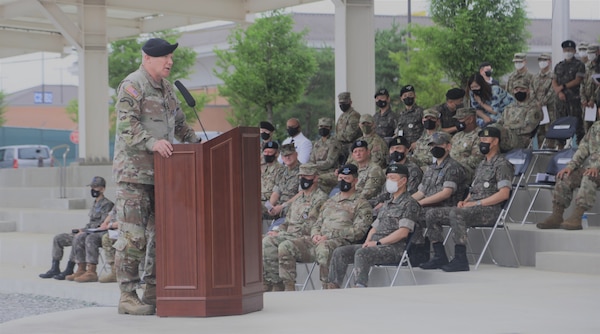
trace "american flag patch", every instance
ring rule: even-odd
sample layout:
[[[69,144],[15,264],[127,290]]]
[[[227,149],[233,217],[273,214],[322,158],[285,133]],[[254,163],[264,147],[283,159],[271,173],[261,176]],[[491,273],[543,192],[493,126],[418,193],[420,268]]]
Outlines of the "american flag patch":
[[[133,86],[134,85],[128,85],[128,86],[124,88],[125,92],[126,92],[135,99],[137,99],[139,97],[139,93],[138,92]]]

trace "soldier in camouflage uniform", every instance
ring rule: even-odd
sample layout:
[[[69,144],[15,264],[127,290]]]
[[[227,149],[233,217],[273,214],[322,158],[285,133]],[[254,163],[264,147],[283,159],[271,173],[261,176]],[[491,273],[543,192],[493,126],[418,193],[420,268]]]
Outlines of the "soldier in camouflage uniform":
[[[533,77],[532,86],[532,97],[540,107],[546,107],[548,111],[549,123],[542,125],[538,128],[538,143],[541,145],[544,139],[545,134],[549,127],[557,118],[555,111],[555,102],[556,94],[552,88],[552,82],[553,76],[551,60],[551,53],[542,53],[538,58],[539,68],[540,66],[540,72]],[[548,140],[546,144],[547,147],[555,147],[555,143],[554,140]]]
[[[593,79],[592,75],[600,73],[600,60],[597,59],[600,52],[600,46],[597,44],[590,44],[587,51],[589,61],[586,65],[586,75],[581,86],[581,96],[582,106],[592,108],[595,104],[598,108],[600,105],[600,101],[597,101],[596,97],[600,91],[600,84],[596,84]],[[586,132],[594,122],[586,121],[584,125]]]
[[[421,121],[425,130],[417,141],[412,144],[412,153],[411,160],[415,162],[418,166],[424,170],[433,162],[433,158],[431,154],[429,144],[432,134],[440,130],[439,113],[435,109],[429,108],[423,112],[423,117]]]
[[[440,122],[441,130],[450,134],[455,134],[458,130],[456,126],[456,121],[454,117],[456,111],[464,106],[464,97],[466,93],[463,89],[459,88],[452,88],[447,91],[446,96],[446,102],[434,107],[433,107],[438,113],[440,117]]]
[[[580,93],[580,85],[585,75],[585,65],[579,60],[574,58],[575,48],[575,43],[568,39],[561,44],[566,59],[557,64],[554,69],[554,76],[552,84],[553,89],[557,95],[557,99],[555,99],[555,108],[557,118],[568,116],[572,116],[578,118],[578,123],[576,133],[578,143],[583,137],[584,133]]]
[[[373,116],[376,134],[387,141],[389,141],[394,135],[396,129],[399,116],[397,112],[393,111],[391,107],[388,89],[382,88],[375,93],[375,102],[378,109]]]
[[[170,44],[161,38],[152,38],[146,42],[142,48],[142,64],[138,70],[130,74],[122,81],[117,90],[115,157],[113,163],[113,175],[117,185],[116,205],[117,209],[117,219],[120,224],[120,235],[115,245],[116,253],[115,262],[121,295],[118,310],[121,314],[145,315],[154,314],[156,299],[155,257],[154,175],[154,152],[165,158],[171,157],[173,149],[172,143],[175,137],[181,142],[199,142],[193,129],[185,123],[185,118],[171,83],[166,80],[173,64],[172,54],[179,44]],[[136,290],[140,285],[139,264],[145,258],[145,285],[143,301],[138,298]]]
[[[339,159],[342,150],[340,142],[335,138],[331,136],[331,132],[333,121],[331,118],[320,118],[318,122],[319,134],[321,138],[313,141],[313,147],[310,155],[309,162],[316,165],[316,167],[319,173],[324,173],[333,172],[338,167]]]
[[[514,82],[514,96],[517,101],[507,106],[504,111],[500,120],[494,126],[498,127],[502,133],[501,150],[504,152],[518,148],[527,148],[543,116],[542,112],[540,107],[534,99],[530,97],[529,91],[530,83],[524,79],[520,79]]]
[[[499,143],[500,139],[500,131],[494,127],[487,127],[479,133],[480,139],[480,149],[485,158],[477,167],[469,195],[464,201],[459,201],[456,206],[440,208],[434,211],[428,211],[426,215],[429,236],[433,244],[434,256],[430,261],[422,265],[422,269],[441,269],[448,272],[469,271],[469,265],[466,255],[467,227],[474,225],[493,226],[502,208],[503,203],[510,197],[514,167],[500,152]],[[442,224],[449,220],[455,245],[455,257],[449,264],[443,243]]]
[[[415,102],[416,97],[414,87],[411,85],[406,85],[401,90],[401,98],[406,108],[400,112],[398,118],[398,124],[396,132],[396,136],[404,136],[411,144],[411,150],[413,150],[415,143],[421,136],[423,132],[423,125],[422,121],[423,117],[423,108],[417,105]]]
[[[588,210],[594,206],[596,197],[597,190],[600,185],[600,178],[599,174],[600,166],[600,121],[596,121],[580,143],[572,159],[563,170],[559,171],[556,176],[556,184],[553,193],[553,210],[551,215],[545,220],[536,226],[541,229],[553,229],[560,228],[568,230],[577,230],[582,229],[582,215]],[[575,197],[575,208],[570,217],[563,221],[564,209],[570,206],[573,196],[573,191],[577,188],[579,188]]]
[[[348,264],[354,264],[355,282],[355,287],[367,287],[371,265],[399,263],[406,245],[409,233],[413,231],[415,224],[419,217],[421,207],[410,195],[407,190],[409,171],[405,165],[391,164],[386,171],[386,191],[391,194],[391,199],[385,202],[372,225],[363,244],[348,245],[337,248],[333,252],[329,274],[329,281],[328,288],[338,288],[342,285]]]
[[[39,275],[40,278],[54,278],[58,280],[64,280],[68,277],[70,281],[86,273],[86,239],[90,237],[90,242],[96,243],[100,243],[102,237],[101,233],[91,233],[83,232],[84,229],[94,228],[98,228],[106,218],[113,207],[114,203],[104,196],[106,184],[104,178],[99,176],[95,176],[90,184],[92,197],[94,197],[94,202],[88,214],[89,221],[84,228],[78,229],[73,229],[78,233],[64,233],[58,234],[53,238],[52,257],[52,268],[46,272]],[[59,266],[64,253],[64,247],[73,246],[71,250],[67,267],[63,272],[60,271]],[[95,267],[98,262],[98,245],[94,249],[90,249],[91,254],[90,259],[90,269],[92,269],[92,264],[95,273]],[[73,270],[76,263],[78,264],[77,276],[73,276]]]
[[[373,198],[378,195],[385,181],[385,177],[381,168],[375,162],[371,161],[369,147],[367,142],[359,139],[352,145],[352,159],[351,157],[352,164],[356,164],[358,168],[358,181],[356,185],[356,189],[358,193],[368,200]]]
[[[373,116],[368,114],[363,114],[360,118],[360,128],[363,134],[358,140],[367,141],[370,152],[370,161],[376,164],[381,168],[385,168],[387,166],[388,154],[388,148],[387,144],[384,139],[383,139],[375,133],[373,126],[374,123]],[[352,158],[348,158],[348,163],[356,164],[356,161],[352,160]],[[350,153],[354,150],[352,149]]]
[[[472,180],[474,171],[484,157],[479,150],[479,139],[478,134],[481,129],[477,126],[476,117],[476,109],[468,107],[470,108],[462,108],[457,110],[455,117],[459,131],[453,136],[451,141],[452,147],[450,152],[450,156],[464,167],[466,180],[469,184]]]
[[[274,291],[289,290],[293,291],[295,289],[294,282],[285,286],[279,275],[278,247],[283,241],[292,239],[301,238],[310,239],[310,231],[318,217],[322,205],[327,199],[327,194],[318,188],[318,184],[317,165],[310,163],[300,165],[299,173],[301,190],[291,203],[284,222],[275,229],[268,232],[262,241],[263,251],[263,278],[265,291]]]
[[[361,136],[361,131],[359,127],[360,115],[352,106],[351,96],[350,92],[343,92],[338,95],[339,106],[343,113],[339,117],[336,123],[335,137],[342,145],[342,152],[346,159],[350,153],[350,148],[353,142]]]
[[[276,161],[279,154],[279,145],[275,142],[272,141],[264,143],[263,147],[263,159],[265,163],[261,168],[261,202],[264,203],[269,200],[273,192],[273,188],[283,172],[285,167]],[[263,206],[263,216],[267,214],[267,210],[263,204]]]
[[[116,208],[114,205],[113,208],[103,223],[109,231],[102,236],[102,248],[105,254],[104,259],[105,263],[109,264],[111,271],[110,273],[107,273],[99,277],[98,282],[102,283],[106,283],[117,282],[116,277],[116,271],[114,263],[115,261],[115,250],[113,246],[117,239],[117,236],[112,236],[113,232],[118,236],[118,222],[116,219]],[[109,230],[113,230],[112,232]]]
[[[516,53],[513,58],[513,62],[515,69],[508,77],[506,87],[506,91],[510,93],[514,91],[515,87],[515,83],[519,80],[525,80],[530,83],[532,82],[533,78],[533,74],[529,73],[526,64],[526,53]]]
[[[259,123],[260,139],[260,146],[261,152],[265,144],[275,140],[273,140],[275,128],[270,122],[266,121],[262,121]],[[261,165],[261,172],[262,172],[266,163],[262,154],[262,152],[260,157]]]
[[[269,197],[267,210],[268,218],[273,219],[286,216],[287,212],[287,208],[291,202],[293,198],[299,191],[299,180],[298,176],[300,164],[296,150],[293,143],[282,145],[281,150],[281,156],[284,162],[285,167],[283,169],[275,183],[271,196]]]
[[[311,238],[298,238],[282,242],[279,246],[279,275],[287,285],[295,284],[296,276],[296,262],[317,262],[320,266],[320,280],[325,288],[328,279],[331,255],[337,247],[359,242],[364,238],[372,221],[372,210],[369,204],[356,190],[356,185],[358,181],[358,168],[354,165],[348,164],[341,167],[339,174],[341,192],[328,199],[322,206],[319,216],[310,233]]]
[[[458,202],[464,198],[468,184],[465,179],[464,168],[455,160],[448,155],[451,149],[451,136],[444,132],[436,132],[431,136],[431,140],[429,144],[432,155],[436,158],[436,162],[430,165],[426,170],[417,192],[412,195],[419,203],[422,207],[421,214],[413,238],[413,242],[418,249],[422,249],[418,245],[422,245],[423,250],[421,263],[426,262],[429,258],[429,242],[424,238],[423,232],[429,215],[438,213],[440,208],[444,207],[455,206]],[[415,261],[414,256],[411,256],[411,261]],[[412,265],[420,265],[415,263]]]

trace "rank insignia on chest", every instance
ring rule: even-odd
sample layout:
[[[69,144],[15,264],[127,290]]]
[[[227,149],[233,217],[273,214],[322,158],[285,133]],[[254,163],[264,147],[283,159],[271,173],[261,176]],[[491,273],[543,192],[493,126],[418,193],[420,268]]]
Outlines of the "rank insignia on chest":
[[[133,85],[128,85],[128,86],[124,88],[125,92],[126,92],[135,99],[137,99],[139,96],[140,95]]]

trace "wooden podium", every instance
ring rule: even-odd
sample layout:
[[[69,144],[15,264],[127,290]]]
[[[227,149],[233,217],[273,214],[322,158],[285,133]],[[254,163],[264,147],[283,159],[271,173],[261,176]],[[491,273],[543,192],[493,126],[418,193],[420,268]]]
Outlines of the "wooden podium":
[[[201,144],[175,144],[173,155],[166,159],[155,153],[156,247],[157,315],[201,317],[243,314],[261,310],[263,305],[262,262],[262,234],[260,200],[259,128],[239,127]]]

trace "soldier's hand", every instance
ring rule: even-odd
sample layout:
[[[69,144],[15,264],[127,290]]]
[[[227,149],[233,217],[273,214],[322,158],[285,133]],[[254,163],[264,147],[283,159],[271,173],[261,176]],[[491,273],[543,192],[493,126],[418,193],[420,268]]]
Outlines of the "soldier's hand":
[[[589,168],[584,171],[583,175],[586,176],[594,177],[594,178],[598,176],[598,169],[596,168]]]
[[[165,139],[161,139],[161,140],[156,141],[152,148],[153,151],[159,153],[162,157],[167,158],[171,156],[173,151],[173,147],[171,143]]]
[[[277,236],[278,234],[278,232],[276,231],[268,231],[267,234],[269,236]]]
[[[565,168],[558,172],[556,176],[558,180],[559,179],[562,179],[564,177],[568,177],[572,171],[569,167],[565,167]]]
[[[560,100],[565,101],[566,101],[566,96],[562,91],[558,93],[558,96]]]

